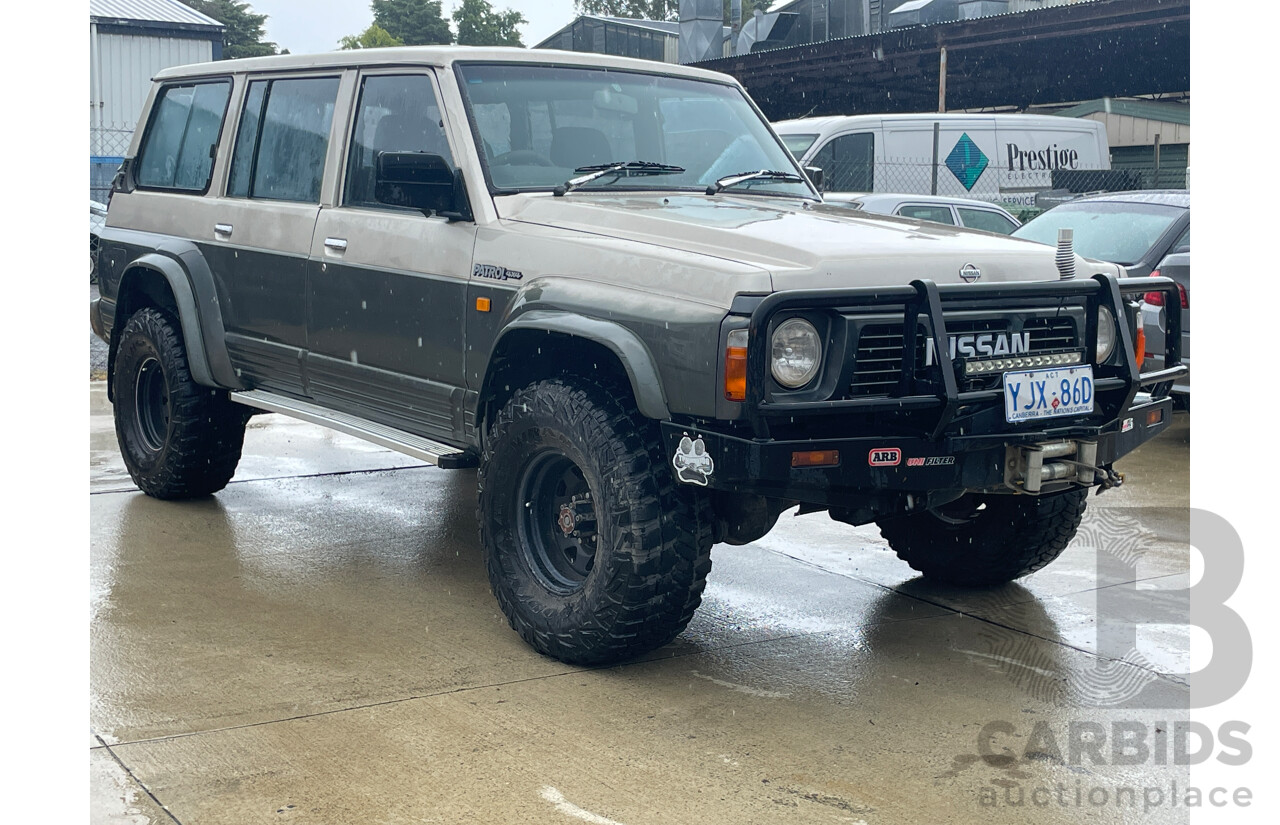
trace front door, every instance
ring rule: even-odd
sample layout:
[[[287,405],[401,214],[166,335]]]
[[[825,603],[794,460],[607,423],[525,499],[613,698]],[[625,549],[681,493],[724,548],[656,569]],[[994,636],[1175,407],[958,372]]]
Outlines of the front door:
[[[310,255],[307,289],[308,353],[305,364],[310,392],[319,403],[406,431],[459,444],[463,443],[464,327],[466,291],[476,233],[475,223],[459,222],[378,203],[373,195],[376,160],[379,152],[429,152],[453,160],[444,129],[433,73],[402,70],[361,75],[341,190],[335,206],[321,208]]]

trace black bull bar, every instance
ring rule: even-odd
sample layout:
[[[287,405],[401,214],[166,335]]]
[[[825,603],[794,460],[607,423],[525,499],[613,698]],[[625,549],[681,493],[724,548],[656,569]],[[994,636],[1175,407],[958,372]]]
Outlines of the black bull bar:
[[[1166,307],[1180,307],[1180,298],[1175,282],[1166,277],[1124,278],[1099,273],[1089,279],[979,284],[939,284],[921,278],[906,286],[784,291],[767,296],[753,311],[749,322],[747,380],[744,413],[757,439],[768,438],[770,418],[909,411],[925,417],[924,436],[934,440],[942,437],[959,409],[971,405],[1003,400],[1003,387],[960,392],[954,367],[942,358],[934,392],[920,393],[917,388],[918,351],[914,344],[923,317],[936,354],[949,353],[945,308],[963,303],[968,309],[989,302],[992,309],[1003,309],[1001,303],[1046,300],[1085,306],[1084,365],[1093,365],[1097,412],[1111,422],[1132,407],[1138,390],[1149,387],[1153,400],[1167,397],[1174,379],[1188,372],[1181,362],[1181,312],[1166,312],[1165,367],[1143,375],[1124,297],[1147,292],[1164,292]],[[855,312],[896,306],[903,308],[903,356],[897,388],[887,396],[811,401],[788,400],[771,386],[768,360],[775,319],[780,313],[802,310],[846,310]],[[1098,309],[1106,305],[1117,322],[1118,345],[1123,361],[1109,366],[1096,364]]]

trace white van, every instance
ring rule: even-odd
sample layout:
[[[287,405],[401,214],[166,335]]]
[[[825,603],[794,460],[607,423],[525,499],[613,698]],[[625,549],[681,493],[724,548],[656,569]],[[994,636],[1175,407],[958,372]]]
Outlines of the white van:
[[[1016,206],[1034,206],[1035,193],[1053,188],[1053,170],[1110,170],[1108,142],[1104,124],[1090,120],[1042,115],[1004,114],[925,114],[836,116],[785,121],[773,124],[791,152],[806,165],[823,168],[825,190],[834,193],[891,192],[963,197]],[[939,126],[935,153],[935,123]]]

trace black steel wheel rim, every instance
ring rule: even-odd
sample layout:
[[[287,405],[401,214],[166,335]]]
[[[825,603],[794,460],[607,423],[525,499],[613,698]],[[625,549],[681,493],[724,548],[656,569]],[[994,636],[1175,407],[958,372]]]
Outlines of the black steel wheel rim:
[[[517,487],[517,524],[520,550],[534,576],[550,591],[566,595],[581,589],[593,568],[597,549],[597,541],[594,502],[590,488],[581,470],[571,459],[556,451],[544,451],[531,459],[526,465]]]
[[[151,452],[158,452],[162,450],[166,441],[170,422],[170,399],[162,368],[156,357],[147,357],[139,366],[136,374],[135,391],[136,432],[142,444]]]

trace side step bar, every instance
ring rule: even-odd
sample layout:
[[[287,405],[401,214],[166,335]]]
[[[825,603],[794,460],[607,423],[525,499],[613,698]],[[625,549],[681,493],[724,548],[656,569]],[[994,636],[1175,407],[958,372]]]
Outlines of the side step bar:
[[[282,414],[332,429],[420,459],[444,469],[457,469],[472,468],[478,466],[478,458],[474,452],[457,448],[354,416],[320,407],[311,403],[261,390],[250,390],[241,392],[230,392],[230,398],[235,402],[266,411]]]

